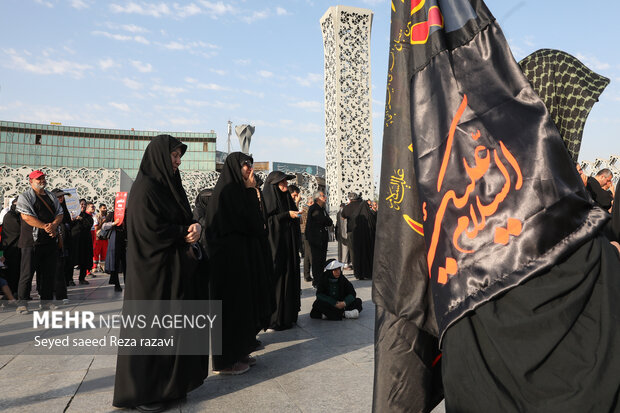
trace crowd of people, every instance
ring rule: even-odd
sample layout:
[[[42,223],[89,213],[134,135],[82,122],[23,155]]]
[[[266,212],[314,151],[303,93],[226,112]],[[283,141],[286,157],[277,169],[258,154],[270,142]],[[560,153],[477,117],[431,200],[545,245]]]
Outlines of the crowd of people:
[[[72,219],[65,202],[68,193],[58,189],[48,191],[45,173],[37,170],[29,175],[30,188],[10,202],[2,217],[2,277],[0,281],[4,298],[16,304],[18,313],[26,313],[34,275],[42,309],[53,309],[59,301],[67,303],[67,287],[75,286],[74,269],[79,268],[78,284],[87,285],[86,277],[102,271],[108,273],[116,291],[122,291],[119,274],[125,274],[125,300],[220,300],[222,304],[222,353],[213,357],[213,371],[220,374],[236,375],[246,373],[258,361],[251,355],[261,344],[256,335],[262,330],[283,330],[295,327],[301,307],[301,275],[317,289],[310,317],[316,319],[339,320],[359,317],[363,305],[343,270],[353,268],[355,279],[372,279],[377,205],[352,192],[348,196],[350,202],[341,205],[334,223],[327,212],[325,192],[318,190],[300,208],[301,194],[298,187],[288,182],[296,177],[279,171],[270,172],[264,183],[254,173],[252,156],[237,152],[228,155],[216,187],[200,192],[192,212],[178,170],[187,146],[169,135],[159,135],[147,147],[129,198],[126,220],[119,220],[102,203],[96,213],[94,203],[80,199],[80,215]],[[120,407],[137,407],[145,411],[158,411],[168,402],[182,398],[191,390],[201,385],[208,373],[208,358],[201,356],[118,355],[113,405]],[[584,184],[596,204],[615,215],[607,231],[611,241],[619,241],[620,215],[616,199],[619,188],[612,186],[613,174],[607,168],[590,178],[576,164]],[[338,243],[338,259],[325,259],[332,226]],[[300,273],[302,256],[304,271]]]
[[[4,295],[11,305],[16,305],[18,314],[29,313],[28,302],[33,299],[32,280],[36,277],[36,292],[40,298],[39,309],[54,309],[59,305],[68,303],[67,287],[75,287],[74,269],[79,268],[78,284],[88,285],[87,276],[96,277],[96,272],[111,274],[110,282],[118,292],[123,291],[117,273],[124,273],[125,245],[124,226],[109,213],[105,204],[100,204],[99,213],[95,215],[95,204],[84,199],[80,200],[81,211],[78,216],[72,217],[64,200],[69,193],[57,188],[49,192],[45,174],[37,169],[29,174],[29,188],[16,198],[11,199],[9,207],[3,210],[0,248],[2,252],[2,284]],[[112,258],[106,261],[106,255]]]
[[[342,274],[343,268],[353,268],[357,279],[372,278],[372,253],[376,207],[351,192],[350,206],[344,206],[336,224],[336,230],[346,228],[346,237],[336,237],[341,247],[350,250],[336,260],[326,260],[328,244],[334,225],[326,209],[326,194],[320,190],[315,192],[301,208],[301,189],[288,182],[296,177],[275,170],[263,181],[254,173],[252,156],[238,152],[229,154],[215,188],[200,192],[192,212],[178,169],[187,146],[169,135],[160,135],[152,139],[145,152],[128,200],[126,218],[122,223],[102,203],[96,212],[94,203],[82,199],[80,216],[72,218],[63,199],[69,194],[59,189],[48,192],[45,174],[38,170],[29,175],[30,188],[21,194],[5,214],[2,241],[7,285],[3,287],[6,298],[15,302],[18,313],[27,313],[32,279],[36,273],[41,309],[55,309],[62,301],[67,302],[67,287],[75,286],[74,270],[79,268],[78,285],[89,285],[88,277],[95,277],[105,270],[117,291],[122,291],[119,274],[125,274],[125,300],[217,300],[222,302],[221,354],[212,356],[213,372],[227,376],[246,373],[257,360],[251,355],[261,344],[256,335],[261,331],[278,331],[295,327],[301,307],[301,260],[304,259],[304,278],[316,288],[316,300],[313,304],[311,318],[334,320],[358,318],[363,305],[351,283]],[[120,407],[135,407],[145,411],[159,411],[170,401],[179,399],[202,383],[208,373],[208,356],[125,355],[118,354],[113,405]],[[17,299],[10,292],[17,291]]]

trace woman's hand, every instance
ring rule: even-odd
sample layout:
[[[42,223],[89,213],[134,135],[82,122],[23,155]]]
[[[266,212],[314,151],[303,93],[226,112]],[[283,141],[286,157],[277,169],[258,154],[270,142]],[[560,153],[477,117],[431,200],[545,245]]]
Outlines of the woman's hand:
[[[246,188],[252,188],[256,186],[256,181],[254,175],[254,170],[251,170],[249,177],[246,180],[244,177],[244,184]]]
[[[188,228],[188,233],[185,238],[186,243],[193,243],[197,242],[200,238],[201,233],[202,229],[200,225],[201,224],[195,223]]]
[[[299,217],[300,212],[298,211],[289,211],[289,214],[290,218],[295,219]]]

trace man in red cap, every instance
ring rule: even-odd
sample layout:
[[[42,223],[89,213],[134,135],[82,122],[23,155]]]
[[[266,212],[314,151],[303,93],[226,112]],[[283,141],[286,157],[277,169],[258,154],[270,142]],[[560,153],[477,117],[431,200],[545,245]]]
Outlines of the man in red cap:
[[[36,270],[38,283],[37,287],[40,295],[42,309],[49,309],[52,304],[56,262],[58,254],[58,242],[57,229],[63,218],[63,211],[56,197],[50,192],[44,189],[47,184],[45,174],[38,169],[29,174],[30,188],[20,195],[17,202],[17,210],[21,215],[21,232],[18,246],[21,248],[22,255],[18,293],[18,305],[17,312],[21,314],[28,312],[27,302],[30,298],[30,293],[33,275]]]

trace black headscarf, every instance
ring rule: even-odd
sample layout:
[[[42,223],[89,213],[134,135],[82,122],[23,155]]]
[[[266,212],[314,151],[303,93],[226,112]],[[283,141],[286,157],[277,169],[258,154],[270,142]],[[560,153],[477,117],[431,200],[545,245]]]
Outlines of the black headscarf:
[[[187,235],[187,228],[194,222],[189,204],[181,180],[179,170],[173,172],[170,153],[178,147],[184,154],[186,146],[170,135],[158,135],[151,140],[144,153],[137,177],[132,187],[127,203],[127,274],[128,278],[125,299],[186,299],[192,292],[179,274],[189,271],[190,264],[182,256],[182,263],[170,258],[172,253],[181,255],[187,246],[183,238]],[[145,267],[151,272],[146,276],[141,276]],[[167,273],[177,274],[171,279]]]
[[[279,214],[285,213],[289,211],[298,211],[289,191],[283,193],[279,188],[277,184],[283,180],[295,178],[292,176],[286,175],[280,171],[273,171],[267,176],[263,191],[265,210],[269,233],[269,240],[272,254],[272,258],[275,262],[284,247],[281,241],[281,237],[285,236],[291,223],[288,215],[285,220],[288,226],[282,226],[282,222],[278,219],[273,217]]]
[[[253,158],[241,152],[233,152],[228,155],[224,164],[218,180],[211,196],[207,207],[205,235],[209,253],[215,252],[213,251],[218,248],[219,241],[228,234],[238,232],[243,234],[246,230],[238,227],[243,224],[239,217],[235,216],[235,212],[228,208],[221,208],[222,205],[226,205],[237,204],[246,198],[244,180],[241,170],[243,161],[253,162]]]
[[[169,135],[158,135],[151,140],[144,153],[136,180],[134,184],[138,183],[144,179],[149,179],[169,189],[178,206],[179,213],[183,215],[184,219],[188,224],[192,222],[192,214],[186,193],[183,187],[179,170],[173,171],[172,163],[170,154],[177,148],[181,150],[181,156],[186,152],[187,146],[175,138]]]
[[[278,183],[284,180],[296,178],[291,175],[287,175],[280,171],[272,171],[265,180],[264,194],[266,213],[268,217],[277,211],[279,213],[287,211],[296,211],[297,209],[289,191],[283,192],[278,188]]]

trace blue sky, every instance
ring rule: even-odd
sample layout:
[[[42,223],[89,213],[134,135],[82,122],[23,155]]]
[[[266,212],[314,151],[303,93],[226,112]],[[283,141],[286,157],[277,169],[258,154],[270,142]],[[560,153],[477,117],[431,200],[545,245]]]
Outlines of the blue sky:
[[[42,123],[57,122],[72,126],[151,130],[217,132],[219,150],[226,150],[226,128],[228,119],[235,125],[247,123],[257,126],[251,149],[257,161],[283,161],[324,165],[323,50],[319,19],[333,2],[318,0],[256,1],[157,0],[153,1],[129,0],[1,0],[0,8],[0,120]],[[580,159],[608,158],[610,154],[620,154],[620,139],[616,136],[620,120],[620,55],[618,51],[620,3],[611,0],[587,3],[570,0],[488,0],[486,3],[501,25],[517,61],[539,48],[555,48],[569,52],[612,81],[591,113],[585,131]],[[374,159],[376,176],[380,170],[380,164],[389,40],[390,4],[389,0],[354,0],[340,4],[371,9],[374,13],[371,45]],[[240,148],[233,131],[233,150]]]

